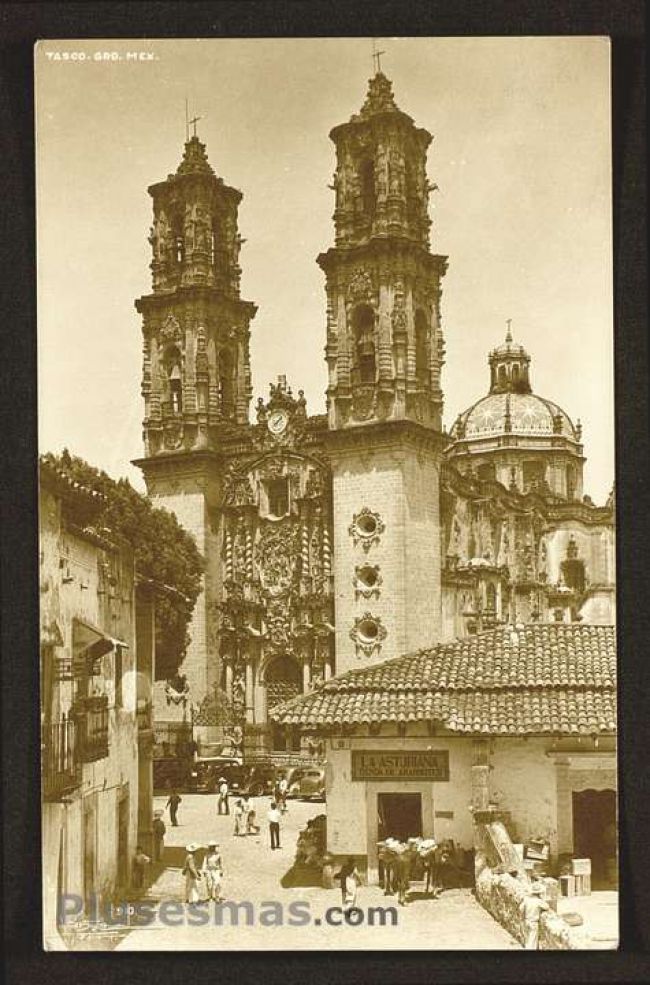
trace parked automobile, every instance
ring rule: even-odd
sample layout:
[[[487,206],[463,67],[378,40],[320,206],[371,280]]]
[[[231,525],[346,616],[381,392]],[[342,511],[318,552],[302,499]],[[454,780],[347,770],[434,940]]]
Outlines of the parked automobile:
[[[279,767],[276,773],[277,780],[286,778],[288,785],[287,794],[287,798],[297,798],[300,794],[300,783],[303,777],[311,767],[303,766],[297,766],[295,767]]]
[[[308,799],[325,800],[325,770],[321,768],[309,767],[305,772],[300,781],[300,788],[299,795],[301,799]]]
[[[233,790],[239,793],[254,797],[256,796],[269,795],[273,793],[276,779],[276,771],[272,762],[267,764],[255,764],[246,768],[247,771],[237,783],[232,783]]]
[[[219,777],[224,776],[230,784],[228,772],[234,769],[243,769],[240,761],[232,757],[215,756],[198,759],[194,765],[193,775],[194,785],[197,792],[213,793],[217,791],[219,786]]]

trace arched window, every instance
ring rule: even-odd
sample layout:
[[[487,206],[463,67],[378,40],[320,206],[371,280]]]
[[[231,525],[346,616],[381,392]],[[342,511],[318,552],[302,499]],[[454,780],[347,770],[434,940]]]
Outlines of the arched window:
[[[360,176],[363,211],[367,217],[371,218],[375,215],[376,199],[375,185],[374,164],[370,159],[362,163],[360,170]]]
[[[421,385],[426,385],[429,381],[428,348],[428,331],[427,318],[425,312],[420,309],[416,311],[415,320],[415,369],[417,382]]]
[[[573,465],[568,465],[566,471],[566,495],[568,500],[574,500],[576,492],[576,474]]]
[[[219,403],[221,414],[227,417],[232,416],[234,409],[234,400],[233,395],[234,391],[233,382],[234,363],[230,350],[226,349],[220,351],[219,359],[218,378]]]
[[[512,381],[513,387],[516,387],[519,382],[519,368],[518,364],[513,364],[512,369]]]
[[[545,467],[544,462],[537,460],[527,460],[523,462],[523,486],[524,492],[538,488],[545,482]]]
[[[498,381],[499,385],[505,387],[507,380],[506,368],[503,364],[498,367]]]
[[[478,466],[477,474],[480,481],[496,481],[496,470],[494,462],[484,462]]]
[[[283,655],[275,659],[268,667],[265,674],[267,705],[267,713],[275,706],[291,699],[302,693],[302,678],[300,668],[295,660]],[[298,733],[288,736],[285,730],[275,727],[273,730],[272,741],[275,750],[286,750],[291,746],[295,749],[300,749],[300,737]]]
[[[496,613],[496,586],[490,582],[486,586],[486,609],[492,613]]]
[[[375,343],[374,336],[374,323],[375,319],[373,309],[367,305],[361,305],[354,309],[352,320],[354,343],[355,364],[359,383],[374,383],[376,376]]]

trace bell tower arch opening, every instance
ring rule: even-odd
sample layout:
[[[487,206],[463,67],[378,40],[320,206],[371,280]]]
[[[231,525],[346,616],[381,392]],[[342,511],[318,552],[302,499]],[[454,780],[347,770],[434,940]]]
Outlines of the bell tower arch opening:
[[[374,384],[376,377],[375,335],[375,315],[373,309],[368,304],[361,304],[354,308],[352,315],[352,328],[354,344],[354,367],[357,382],[364,384]]]

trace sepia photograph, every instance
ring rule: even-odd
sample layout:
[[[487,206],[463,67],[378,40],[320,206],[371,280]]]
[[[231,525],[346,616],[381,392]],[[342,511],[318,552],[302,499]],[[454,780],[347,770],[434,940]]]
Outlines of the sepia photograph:
[[[612,951],[619,947],[616,592],[610,40],[600,36],[39,40],[35,50],[38,351],[40,684],[43,948],[48,951]]]

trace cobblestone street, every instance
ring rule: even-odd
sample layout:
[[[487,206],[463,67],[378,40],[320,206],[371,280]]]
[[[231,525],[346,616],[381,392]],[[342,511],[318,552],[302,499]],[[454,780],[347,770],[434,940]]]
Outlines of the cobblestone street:
[[[122,938],[117,950],[207,950],[211,949],[254,950],[369,949],[519,949],[519,944],[480,907],[469,890],[449,890],[436,901],[415,898],[407,907],[398,907],[394,897],[385,897],[377,886],[361,887],[358,902],[360,908],[395,906],[398,912],[397,926],[369,925],[367,913],[361,926],[332,926],[320,921],[328,907],[340,905],[340,891],[311,887],[282,888],[281,880],[293,863],[298,833],[310,818],[325,811],[325,804],[291,801],[282,826],[280,851],[271,851],[265,817],[269,800],[260,798],[256,804],[262,827],[260,835],[234,838],[232,816],[217,817],[215,796],[186,794],[178,812],[179,827],[172,828],[165,813],[167,829],[164,863],[148,894],[152,902],[183,899],[183,878],[180,872],[185,853],[184,846],[192,840],[204,845],[210,836],[220,841],[224,865],[224,895],[229,902],[251,901],[257,917],[273,901],[283,907],[284,925],[262,926],[256,918],[254,925],[248,927],[242,910],[239,926],[233,926],[227,913],[222,927],[215,924],[211,910],[208,924],[189,926],[184,918],[175,918],[184,925],[169,927],[156,922],[146,927],[134,928]],[[289,926],[289,903],[307,903],[312,918],[306,926]],[[156,808],[163,808],[166,798],[156,798]]]

